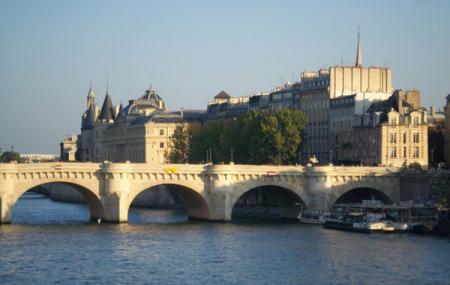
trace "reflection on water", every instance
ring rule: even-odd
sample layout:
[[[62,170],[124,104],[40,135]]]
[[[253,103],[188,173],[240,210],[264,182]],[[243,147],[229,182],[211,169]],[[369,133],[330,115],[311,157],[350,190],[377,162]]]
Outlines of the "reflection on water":
[[[137,223],[153,221],[165,222],[161,224],[88,224],[90,214],[86,206],[75,204],[58,203],[45,199],[21,199],[14,211],[14,225],[0,225],[0,284],[206,284],[415,284],[449,284],[450,258],[450,239],[426,237],[407,234],[393,235],[371,234],[358,234],[324,229],[320,227],[295,223],[245,223],[235,224],[186,221],[183,213],[167,211],[152,211],[137,209],[130,210],[130,219]],[[48,220],[60,223],[55,225],[35,225]]]

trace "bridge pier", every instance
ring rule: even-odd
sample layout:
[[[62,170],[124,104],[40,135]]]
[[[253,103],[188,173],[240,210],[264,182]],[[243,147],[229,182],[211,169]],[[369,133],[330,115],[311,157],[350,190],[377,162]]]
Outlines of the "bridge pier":
[[[111,194],[107,196],[102,199],[104,204],[105,210],[105,215],[103,221],[113,223],[124,223],[128,221],[128,195],[119,193],[115,194]]]
[[[0,224],[7,224],[11,223],[12,209],[11,203],[11,199],[10,199],[4,195],[1,197],[0,198]]]

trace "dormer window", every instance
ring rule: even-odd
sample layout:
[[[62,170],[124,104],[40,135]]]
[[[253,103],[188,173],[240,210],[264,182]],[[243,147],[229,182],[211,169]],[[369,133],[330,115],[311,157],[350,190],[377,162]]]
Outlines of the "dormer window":
[[[419,123],[419,117],[415,116],[413,119],[414,125],[418,125]]]

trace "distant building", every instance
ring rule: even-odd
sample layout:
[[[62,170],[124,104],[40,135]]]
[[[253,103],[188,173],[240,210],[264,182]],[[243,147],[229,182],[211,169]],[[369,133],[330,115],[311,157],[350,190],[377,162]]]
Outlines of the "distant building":
[[[130,100],[127,106],[114,106],[107,90],[101,110],[95,103],[95,95],[91,87],[88,93],[87,102],[87,110],[82,115],[81,133],[78,143],[78,150],[81,161],[99,162],[103,161],[122,162],[128,161],[132,162],[165,163],[165,153],[170,150],[169,140],[177,125],[194,121],[203,122],[206,115],[204,111],[191,111],[182,109],[178,112],[169,112],[166,108],[164,101],[151,86],[140,98]]]
[[[255,94],[249,98],[250,111],[251,110],[259,110],[262,112],[268,112],[269,108],[270,94],[269,92],[261,92],[256,94]]]
[[[222,119],[235,118],[249,111],[250,107],[249,101],[250,97],[249,96],[233,97],[226,93],[225,91],[222,91],[215,96],[213,101],[208,103],[207,110],[207,118],[210,120]]]
[[[31,163],[50,162],[54,162],[58,161],[58,155],[52,154],[20,154],[20,162],[23,163]]]
[[[269,94],[269,98],[267,108],[270,111],[275,111],[283,109],[293,109],[297,106],[297,108],[299,103],[298,101],[298,97],[301,91],[299,83],[289,83],[289,82],[283,86],[277,87],[275,91],[274,91]]]
[[[78,140],[78,135],[65,136],[62,143],[60,143],[60,161],[76,161],[76,156]]]
[[[378,67],[362,67],[362,52],[359,35],[358,36],[356,61],[354,66],[337,66],[321,69],[317,72],[304,72],[301,77],[301,90],[299,104],[299,108],[306,113],[308,120],[305,132],[305,138],[303,152],[317,157],[320,163],[327,162],[343,162],[356,161],[352,149],[353,126],[358,125],[362,117],[373,102],[387,99],[392,93],[392,77],[390,68]]]
[[[450,166],[450,94],[446,96],[445,116],[445,145],[444,147],[445,161],[448,166]]]
[[[429,164],[436,167],[441,165],[445,160],[444,156],[445,134],[445,113],[444,108],[437,109],[433,106],[426,109],[427,114],[428,128],[428,138],[429,160]]]
[[[372,103],[365,116],[361,125],[354,128],[355,157],[359,159],[362,164],[367,165],[380,165],[400,167],[403,166],[409,166],[412,164],[428,165],[428,131],[427,116],[426,112],[420,109],[420,93],[417,91],[405,91],[397,90],[389,99],[382,101]]]

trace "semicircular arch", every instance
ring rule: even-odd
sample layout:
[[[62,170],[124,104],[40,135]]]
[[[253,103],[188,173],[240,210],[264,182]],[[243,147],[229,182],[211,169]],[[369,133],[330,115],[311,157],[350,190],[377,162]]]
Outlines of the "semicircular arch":
[[[135,189],[131,189],[130,193],[128,197],[128,203],[126,208],[129,212],[132,202],[136,199],[136,197],[140,194],[146,191],[150,191],[155,188],[159,186],[167,186],[181,196],[187,211],[190,218],[203,219],[208,220],[210,217],[210,210],[208,200],[204,193],[204,189],[198,186],[180,181],[181,182],[155,182],[147,183],[133,187]]]
[[[9,219],[11,216],[12,210],[20,197],[26,192],[36,187],[41,186],[48,184],[52,184],[57,183],[67,185],[73,188],[81,194],[84,198],[86,202],[89,206],[91,218],[92,220],[103,219],[105,216],[105,210],[98,188],[98,182],[90,184],[89,182],[76,181],[72,181],[61,178],[54,178],[56,179],[34,180],[28,180],[23,183],[16,183],[15,188],[13,195],[10,200]]]
[[[332,198],[328,201],[331,209],[342,197],[356,191],[365,191],[363,190],[370,191],[368,192],[374,194],[378,197],[383,198],[384,202],[391,204],[395,201],[394,196],[391,190],[383,190],[384,188],[368,183],[354,183],[335,189]]]

